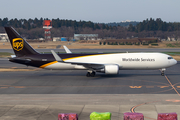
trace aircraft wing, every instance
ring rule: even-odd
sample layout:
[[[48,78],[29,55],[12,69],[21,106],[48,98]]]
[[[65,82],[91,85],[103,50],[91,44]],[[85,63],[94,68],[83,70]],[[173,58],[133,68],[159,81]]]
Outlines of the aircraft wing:
[[[74,62],[70,62],[71,64],[80,65],[81,65],[88,69],[95,70],[103,69],[104,68],[104,64],[88,63],[84,63]]]
[[[81,62],[83,63],[79,62],[65,62],[60,58],[61,57],[57,55],[54,51],[55,50],[51,50],[51,51],[53,55],[56,60],[56,61],[61,62],[73,64],[77,65],[81,65],[88,69],[95,70],[103,69],[105,65],[106,64],[101,64],[91,63],[87,63]]]
[[[106,64],[92,63],[86,63],[82,62],[84,63],[76,62],[66,62],[64,63],[69,63],[77,65],[81,65],[90,70],[100,70],[104,69],[106,65],[116,65],[118,64]],[[122,66],[118,65],[121,69]]]

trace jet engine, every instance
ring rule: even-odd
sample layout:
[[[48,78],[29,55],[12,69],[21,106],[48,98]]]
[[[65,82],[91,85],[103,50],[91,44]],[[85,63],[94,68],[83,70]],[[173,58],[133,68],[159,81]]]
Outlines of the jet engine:
[[[106,74],[119,74],[119,66],[117,65],[105,65],[104,69],[102,69],[95,72],[102,72]]]

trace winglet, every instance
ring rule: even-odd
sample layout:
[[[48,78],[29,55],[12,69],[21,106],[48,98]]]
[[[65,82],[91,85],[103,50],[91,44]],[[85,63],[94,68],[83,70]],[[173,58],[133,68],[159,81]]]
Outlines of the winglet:
[[[54,51],[55,50],[51,50],[51,51],[53,55],[56,60],[56,61],[61,62],[62,62],[64,61],[60,58],[61,57],[57,55]]]
[[[65,48],[66,53],[73,53],[64,45],[63,44],[64,50]]]

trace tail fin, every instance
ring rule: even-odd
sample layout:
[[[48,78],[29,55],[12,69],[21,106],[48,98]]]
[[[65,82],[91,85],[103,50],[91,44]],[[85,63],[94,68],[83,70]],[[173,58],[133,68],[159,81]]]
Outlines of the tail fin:
[[[24,40],[21,36],[14,28],[10,27],[5,27],[6,33],[7,33],[12,47],[16,56],[19,57],[28,55],[39,54],[36,50],[35,50],[28,44],[26,40]]]

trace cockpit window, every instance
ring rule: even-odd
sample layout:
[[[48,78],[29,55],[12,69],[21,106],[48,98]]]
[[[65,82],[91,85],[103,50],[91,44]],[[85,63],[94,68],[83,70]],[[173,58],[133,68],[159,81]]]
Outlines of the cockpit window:
[[[168,59],[174,59],[172,57],[168,57]]]

